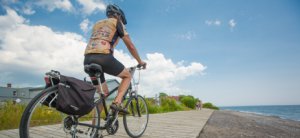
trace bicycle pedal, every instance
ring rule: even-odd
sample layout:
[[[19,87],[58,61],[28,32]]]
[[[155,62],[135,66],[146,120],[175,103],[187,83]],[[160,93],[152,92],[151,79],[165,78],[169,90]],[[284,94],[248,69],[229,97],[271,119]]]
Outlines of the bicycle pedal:
[[[85,131],[79,130],[77,130],[78,133],[83,134],[84,132]]]
[[[90,128],[88,128],[88,130],[83,134],[87,135],[88,135],[88,134],[90,130]]]

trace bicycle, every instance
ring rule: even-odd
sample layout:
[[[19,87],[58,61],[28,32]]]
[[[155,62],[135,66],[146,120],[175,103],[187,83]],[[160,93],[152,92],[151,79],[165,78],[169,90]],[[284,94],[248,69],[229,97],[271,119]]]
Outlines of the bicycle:
[[[51,72],[46,73],[46,88],[40,93],[33,98],[26,108],[22,116],[19,131],[21,138],[36,137],[40,137],[41,135],[46,133],[52,137],[71,136],[72,138],[83,137],[88,137],[95,138],[104,136],[103,130],[106,130],[108,135],[113,135],[118,131],[119,125],[119,112],[107,108],[102,86],[100,96],[94,100],[95,105],[93,110],[88,114],[83,116],[73,115],[68,115],[58,111],[55,108],[55,102],[58,92],[57,83],[58,85],[60,73],[52,70]],[[147,127],[149,116],[148,108],[145,100],[142,96],[138,95],[138,88],[140,77],[140,69],[137,65],[129,68],[131,75],[134,75],[135,71],[139,69],[138,82],[132,77],[130,85],[124,96],[122,105],[126,102],[125,107],[130,114],[123,114],[123,122],[126,133],[131,137],[137,138],[143,135]],[[100,83],[100,74],[101,69],[93,67],[98,71],[96,74],[97,79]],[[117,87],[111,91],[107,97],[116,91]],[[104,111],[101,116],[101,105]]]

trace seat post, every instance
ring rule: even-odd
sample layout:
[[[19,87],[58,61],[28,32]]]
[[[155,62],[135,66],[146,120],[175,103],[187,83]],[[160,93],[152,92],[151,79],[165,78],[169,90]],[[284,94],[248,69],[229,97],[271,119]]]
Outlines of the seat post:
[[[98,83],[100,86],[100,88],[101,92],[99,93],[104,94],[104,92],[102,86],[100,75],[102,74],[98,73],[97,72],[96,76]]]

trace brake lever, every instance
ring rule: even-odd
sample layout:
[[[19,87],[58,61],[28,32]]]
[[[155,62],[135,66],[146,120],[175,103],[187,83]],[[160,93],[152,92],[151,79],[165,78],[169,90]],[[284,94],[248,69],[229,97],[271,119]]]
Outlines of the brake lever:
[[[147,63],[143,64],[142,66],[142,64],[138,64],[137,67],[140,71],[142,69],[146,69],[146,67]]]

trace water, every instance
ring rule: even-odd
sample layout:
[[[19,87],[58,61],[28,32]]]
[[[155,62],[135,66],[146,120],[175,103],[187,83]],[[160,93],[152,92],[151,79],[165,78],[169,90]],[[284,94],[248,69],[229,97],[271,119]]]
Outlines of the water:
[[[219,109],[224,110],[230,110],[243,112],[259,114],[267,116],[277,116],[284,119],[289,119],[293,120],[300,121],[300,105],[273,105],[271,106],[238,106],[222,107]]]

